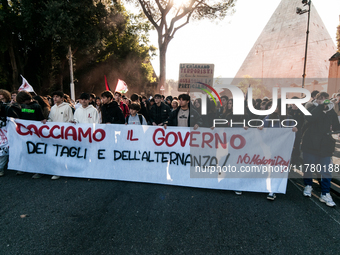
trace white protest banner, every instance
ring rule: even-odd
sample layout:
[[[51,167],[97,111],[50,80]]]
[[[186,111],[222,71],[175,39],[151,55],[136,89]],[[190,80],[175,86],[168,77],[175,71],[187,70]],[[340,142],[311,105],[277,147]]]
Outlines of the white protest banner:
[[[131,181],[205,188],[231,190],[285,193],[287,181],[289,162],[295,135],[290,128],[275,128],[260,130],[256,129],[230,128],[217,128],[213,130],[206,128],[194,129],[181,127],[169,127],[165,129],[161,127],[135,125],[89,124],[49,123],[43,124],[39,122],[11,119],[8,125],[8,133],[10,150],[9,155],[9,169],[35,173],[75,177]]]

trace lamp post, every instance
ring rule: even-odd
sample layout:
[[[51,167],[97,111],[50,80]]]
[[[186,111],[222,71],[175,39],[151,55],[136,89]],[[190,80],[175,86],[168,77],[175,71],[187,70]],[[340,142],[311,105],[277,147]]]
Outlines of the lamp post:
[[[308,5],[308,10],[304,9],[303,11],[301,8],[297,7],[296,9],[296,13],[299,15],[301,15],[305,13],[308,13],[307,29],[306,34],[306,38],[305,53],[304,64],[304,68],[302,78],[303,76],[302,84],[302,88],[304,88],[305,82],[306,73],[307,55],[308,46],[309,30],[310,18],[310,14],[311,0],[302,0],[302,4],[304,4],[304,6]]]
[[[69,57],[70,73],[70,90],[71,98],[75,103],[75,93],[74,82],[73,71],[73,67],[72,54],[71,45],[69,45],[69,53],[68,51]]]

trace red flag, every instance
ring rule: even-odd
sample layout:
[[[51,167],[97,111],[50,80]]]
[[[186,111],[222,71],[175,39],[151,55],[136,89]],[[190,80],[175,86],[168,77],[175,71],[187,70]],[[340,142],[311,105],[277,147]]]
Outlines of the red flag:
[[[106,90],[111,91],[111,90],[107,81],[106,75],[104,75],[105,79],[105,82]]]

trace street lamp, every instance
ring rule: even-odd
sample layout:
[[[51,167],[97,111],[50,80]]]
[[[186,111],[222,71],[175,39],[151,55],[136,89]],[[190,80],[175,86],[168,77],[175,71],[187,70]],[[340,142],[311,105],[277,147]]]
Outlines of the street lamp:
[[[297,7],[296,10],[296,14],[301,15],[305,13],[308,13],[308,20],[307,25],[306,38],[305,53],[304,64],[304,68],[302,78],[303,76],[302,84],[302,88],[304,88],[305,83],[306,71],[307,55],[308,41],[309,33],[310,15],[311,0],[302,0],[302,4],[305,6],[308,5],[308,10],[304,9],[303,11],[301,8]]]
[[[71,98],[75,103],[75,91],[74,84],[73,69],[73,65],[72,54],[71,45],[69,45],[69,53],[68,51],[69,57],[70,73],[70,90]]]

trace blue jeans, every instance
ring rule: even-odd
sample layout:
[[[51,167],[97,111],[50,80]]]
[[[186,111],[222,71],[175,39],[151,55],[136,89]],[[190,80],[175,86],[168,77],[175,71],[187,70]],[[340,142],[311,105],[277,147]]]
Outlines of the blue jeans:
[[[5,168],[8,161],[8,155],[3,155],[5,156],[0,156],[0,171],[3,171]]]
[[[304,184],[312,186],[313,183],[312,178],[312,173],[313,171],[321,174],[321,191],[323,195],[330,192],[330,188],[331,184],[330,183],[332,178],[332,174],[330,170],[329,166],[331,163],[331,157],[322,157],[312,154],[304,152],[303,151],[304,175]],[[310,164],[308,165],[305,164]]]

